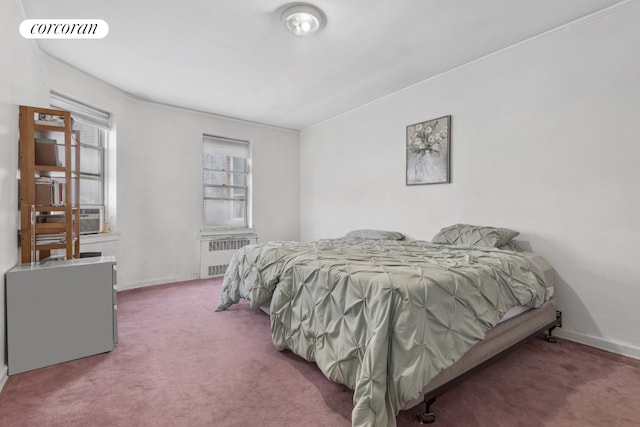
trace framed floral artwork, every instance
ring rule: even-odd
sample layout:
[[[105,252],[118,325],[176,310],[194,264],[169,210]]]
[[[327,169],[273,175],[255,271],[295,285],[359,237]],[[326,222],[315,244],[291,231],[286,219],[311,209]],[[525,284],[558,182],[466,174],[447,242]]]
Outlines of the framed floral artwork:
[[[450,169],[451,117],[450,115],[406,126],[406,185],[413,185],[451,183]]]

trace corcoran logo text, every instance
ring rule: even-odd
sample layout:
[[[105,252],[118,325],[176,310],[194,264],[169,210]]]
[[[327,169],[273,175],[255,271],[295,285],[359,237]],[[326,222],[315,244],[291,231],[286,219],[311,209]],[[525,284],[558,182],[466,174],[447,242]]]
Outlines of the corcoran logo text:
[[[19,29],[20,33],[24,38],[33,39],[100,39],[105,37],[109,31],[109,26],[104,20],[100,19],[26,19],[20,25]]]

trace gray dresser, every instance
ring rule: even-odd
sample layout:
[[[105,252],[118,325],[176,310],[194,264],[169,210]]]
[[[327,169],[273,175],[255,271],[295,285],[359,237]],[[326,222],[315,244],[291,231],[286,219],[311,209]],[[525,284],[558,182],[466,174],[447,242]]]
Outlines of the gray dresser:
[[[14,268],[6,274],[6,312],[8,367],[9,375],[112,350],[117,342],[116,260],[114,256],[64,260],[54,260],[33,265],[25,264]]]

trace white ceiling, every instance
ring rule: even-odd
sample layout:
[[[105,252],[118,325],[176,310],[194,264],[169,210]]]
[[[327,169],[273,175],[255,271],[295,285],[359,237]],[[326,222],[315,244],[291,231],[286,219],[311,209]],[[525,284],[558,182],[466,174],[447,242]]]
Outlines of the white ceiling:
[[[100,40],[39,40],[39,45],[46,52],[129,93],[149,100],[292,129],[302,129],[398,90],[619,2],[613,0],[314,0],[328,18],[322,33],[307,37],[296,37],[286,32],[280,21],[280,13],[288,0],[21,0],[27,18],[81,18],[104,19],[110,27],[108,36]]]

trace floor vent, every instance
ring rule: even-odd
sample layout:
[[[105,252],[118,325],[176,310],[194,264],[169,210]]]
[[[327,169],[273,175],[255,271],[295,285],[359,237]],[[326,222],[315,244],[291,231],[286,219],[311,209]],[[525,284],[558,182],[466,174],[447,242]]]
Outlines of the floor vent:
[[[254,235],[244,235],[240,236],[216,236],[204,237],[201,239],[200,262],[200,278],[206,278],[223,276],[232,257],[235,252],[246,245],[256,243],[258,237]]]

